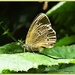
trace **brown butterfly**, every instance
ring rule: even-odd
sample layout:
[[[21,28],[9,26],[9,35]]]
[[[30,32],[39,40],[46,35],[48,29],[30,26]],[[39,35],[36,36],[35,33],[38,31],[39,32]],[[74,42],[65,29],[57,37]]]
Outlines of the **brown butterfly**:
[[[40,13],[34,20],[31,25],[29,29],[28,33],[26,37],[25,44],[24,43],[23,48],[25,48],[27,50],[32,51],[30,50],[35,51],[36,51],[43,48],[52,48],[54,45],[56,41],[56,32],[52,29],[51,24],[49,19],[44,13]]]

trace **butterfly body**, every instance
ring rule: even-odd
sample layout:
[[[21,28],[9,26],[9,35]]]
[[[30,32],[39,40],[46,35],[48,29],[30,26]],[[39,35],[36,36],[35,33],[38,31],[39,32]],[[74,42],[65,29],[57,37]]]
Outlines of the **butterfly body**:
[[[28,33],[26,37],[25,44],[23,46],[24,48],[30,51],[30,50],[35,51],[36,51],[42,48],[52,48],[54,45],[56,41],[56,33],[51,26],[50,20],[48,18],[44,13],[39,14],[36,18],[35,18],[30,27]]]

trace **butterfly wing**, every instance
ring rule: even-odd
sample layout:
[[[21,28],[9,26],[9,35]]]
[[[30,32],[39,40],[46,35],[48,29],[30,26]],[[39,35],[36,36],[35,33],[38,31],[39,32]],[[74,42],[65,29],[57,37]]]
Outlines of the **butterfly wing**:
[[[47,16],[43,13],[42,13],[38,15],[34,20],[31,25],[27,35],[25,43],[28,44],[28,45],[33,47],[34,48],[42,48],[40,47],[50,48],[55,44],[56,40],[56,32],[52,29],[51,24]]]

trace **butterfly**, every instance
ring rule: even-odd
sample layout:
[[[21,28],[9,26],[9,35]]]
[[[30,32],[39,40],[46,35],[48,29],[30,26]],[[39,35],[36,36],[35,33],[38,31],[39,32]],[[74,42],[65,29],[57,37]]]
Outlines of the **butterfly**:
[[[48,48],[52,48],[56,42],[56,33],[53,29],[52,27],[49,19],[46,15],[47,14],[41,13],[33,20],[33,21],[30,27],[26,37],[25,44],[24,43],[23,48],[27,49],[25,50],[34,51],[38,51],[39,49]]]

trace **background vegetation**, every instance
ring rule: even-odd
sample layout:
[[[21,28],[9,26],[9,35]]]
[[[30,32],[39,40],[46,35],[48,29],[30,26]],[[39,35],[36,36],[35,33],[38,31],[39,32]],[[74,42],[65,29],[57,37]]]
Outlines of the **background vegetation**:
[[[0,2],[0,73],[34,73],[34,72],[37,73],[75,73],[75,44],[74,46],[75,42],[75,2],[48,2],[48,6],[45,8],[47,9],[43,9],[46,4],[43,2]],[[22,48],[20,42],[19,44],[18,40],[25,40],[25,37],[30,26],[33,20],[36,16],[37,15],[42,12],[46,14],[49,18],[51,22],[53,29],[56,31],[57,35],[57,41],[55,45],[52,49],[46,49],[42,51],[39,51],[39,53],[35,53],[35,54],[31,52],[22,53],[24,52]],[[31,58],[33,59],[30,59]]]

